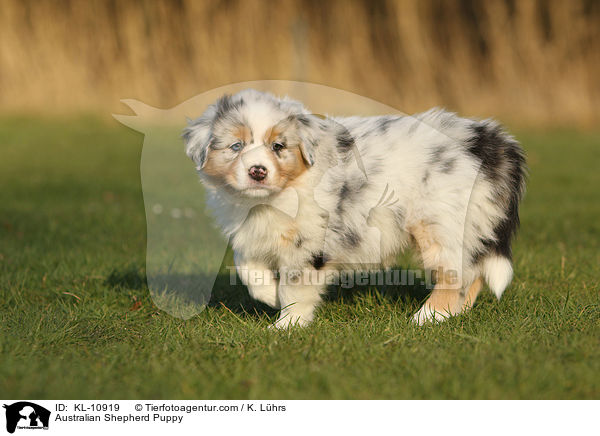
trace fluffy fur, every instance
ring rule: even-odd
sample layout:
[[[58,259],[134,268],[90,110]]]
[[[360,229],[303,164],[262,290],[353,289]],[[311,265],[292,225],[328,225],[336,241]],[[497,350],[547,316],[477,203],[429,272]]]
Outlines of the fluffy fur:
[[[482,276],[499,299],[512,277],[510,244],[518,225],[518,206],[525,187],[525,157],[517,142],[494,122],[466,119],[441,110],[433,110],[413,116],[325,117],[313,115],[301,103],[252,90],[245,90],[233,96],[225,96],[209,107],[201,117],[191,122],[184,132],[187,153],[194,161],[208,193],[208,202],[219,224],[232,243],[239,275],[253,297],[281,310],[276,326],[304,325],[310,322],[326,288],[322,281],[306,279],[322,273],[327,277],[335,276],[342,268],[365,269],[390,266],[398,253],[411,244],[420,252],[426,270],[438,271],[435,286],[429,298],[414,317],[415,323],[444,319],[470,308],[481,290]]]

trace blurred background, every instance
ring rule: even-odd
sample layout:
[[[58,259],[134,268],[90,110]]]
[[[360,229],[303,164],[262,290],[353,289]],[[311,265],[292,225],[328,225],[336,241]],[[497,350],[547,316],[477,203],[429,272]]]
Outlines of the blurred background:
[[[410,113],[441,105],[469,116],[496,116],[505,122],[521,124],[591,126],[600,119],[597,103],[600,99],[600,2],[596,0],[487,0],[376,0],[287,0],[283,1],[233,0],[72,1],[47,0],[1,0],[0,5],[0,111],[4,113],[70,113],[82,111],[106,115],[123,109],[118,100],[131,97],[165,109],[215,87],[250,80],[281,79],[313,82],[357,93]]]
[[[0,379],[0,394],[10,398],[307,398],[600,399],[600,122],[600,0],[284,0],[280,1],[236,0],[0,0]],[[233,263],[230,249],[221,261],[210,244],[212,221],[198,225],[204,205],[192,163],[184,154],[180,133],[186,115],[195,116],[221,92],[230,91],[241,81],[307,81],[321,101],[308,107],[318,112],[333,103],[356,115],[379,107],[412,113],[440,105],[465,116],[498,118],[517,137],[527,153],[530,176],[521,212],[521,230],[514,246],[515,279],[499,304],[489,293],[481,297],[473,312],[434,329],[413,329],[408,321],[420,302],[411,288],[336,290],[322,308],[315,329],[273,340],[266,328],[275,315],[251,298],[243,285],[231,286],[227,266]],[[151,298],[148,287],[153,248],[159,262],[172,250],[198,256],[200,267],[190,266],[200,284],[220,264],[222,281],[214,287],[209,305],[199,316],[187,323],[166,313],[167,305]],[[180,127],[156,125],[150,136],[142,120],[152,114],[175,114]],[[188,250],[152,237],[157,228],[169,230]],[[164,150],[181,159],[181,171],[167,165]],[[192,180],[184,187],[164,180]],[[155,166],[143,165],[153,155]],[[194,195],[181,189],[191,185]]]

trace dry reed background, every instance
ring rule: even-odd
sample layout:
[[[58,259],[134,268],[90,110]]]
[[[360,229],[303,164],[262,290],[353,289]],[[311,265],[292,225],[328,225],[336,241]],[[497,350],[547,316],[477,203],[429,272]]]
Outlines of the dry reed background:
[[[235,82],[266,79],[284,79],[308,81],[348,90],[377,100],[409,113],[440,104],[469,115],[494,116],[517,123],[595,125],[600,118],[597,104],[600,100],[600,0],[503,1],[451,0],[361,1],[357,0],[219,1],[165,0],[150,1],[38,1],[0,0],[0,111],[5,112],[53,112],[94,111],[103,114],[123,110],[119,98],[136,98],[154,106],[170,107],[211,88]]]

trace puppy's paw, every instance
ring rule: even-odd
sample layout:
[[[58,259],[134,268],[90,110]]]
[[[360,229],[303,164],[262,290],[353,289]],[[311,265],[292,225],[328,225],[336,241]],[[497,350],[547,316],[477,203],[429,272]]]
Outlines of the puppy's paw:
[[[311,321],[308,321],[302,318],[298,317],[296,318],[281,318],[276,321],[273,325],[269,326],[271,328],[283,330],[283,329],[287,329],[295,327],[305,327],[310,324]]]
[[[447,311],[443,312],[438,311],[434,310],[427,305],[425,305],[413,315],[412,321],[418,325],[423,325],[430,322],[442,322],[448,319],[451,315]]]
[[[288,329],[294,327],[304,327],[308,325],[312,322],[312,317],[308,317],[304,314],[297,312],[285,310],[281,312],[280,316],[276,322],[269,327],[279,329]]]

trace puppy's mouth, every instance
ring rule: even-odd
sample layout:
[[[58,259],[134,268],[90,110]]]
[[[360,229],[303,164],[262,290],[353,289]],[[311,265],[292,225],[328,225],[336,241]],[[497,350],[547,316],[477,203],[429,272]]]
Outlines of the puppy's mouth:
[[[231,195],[240,197],[251,198],[264,198],[281,191],[281,188],[263,183],[255,182],[251,182],[240,184],[235,181],[229,180],[219,180],[215,185],[215,187],[220,188]]]
[[[278,191],[276,188],[266,185],[258,183],[253,183],[251,185],[238,190],[238,193],[244,196],[249,197],[267,197],[272,194]]]

